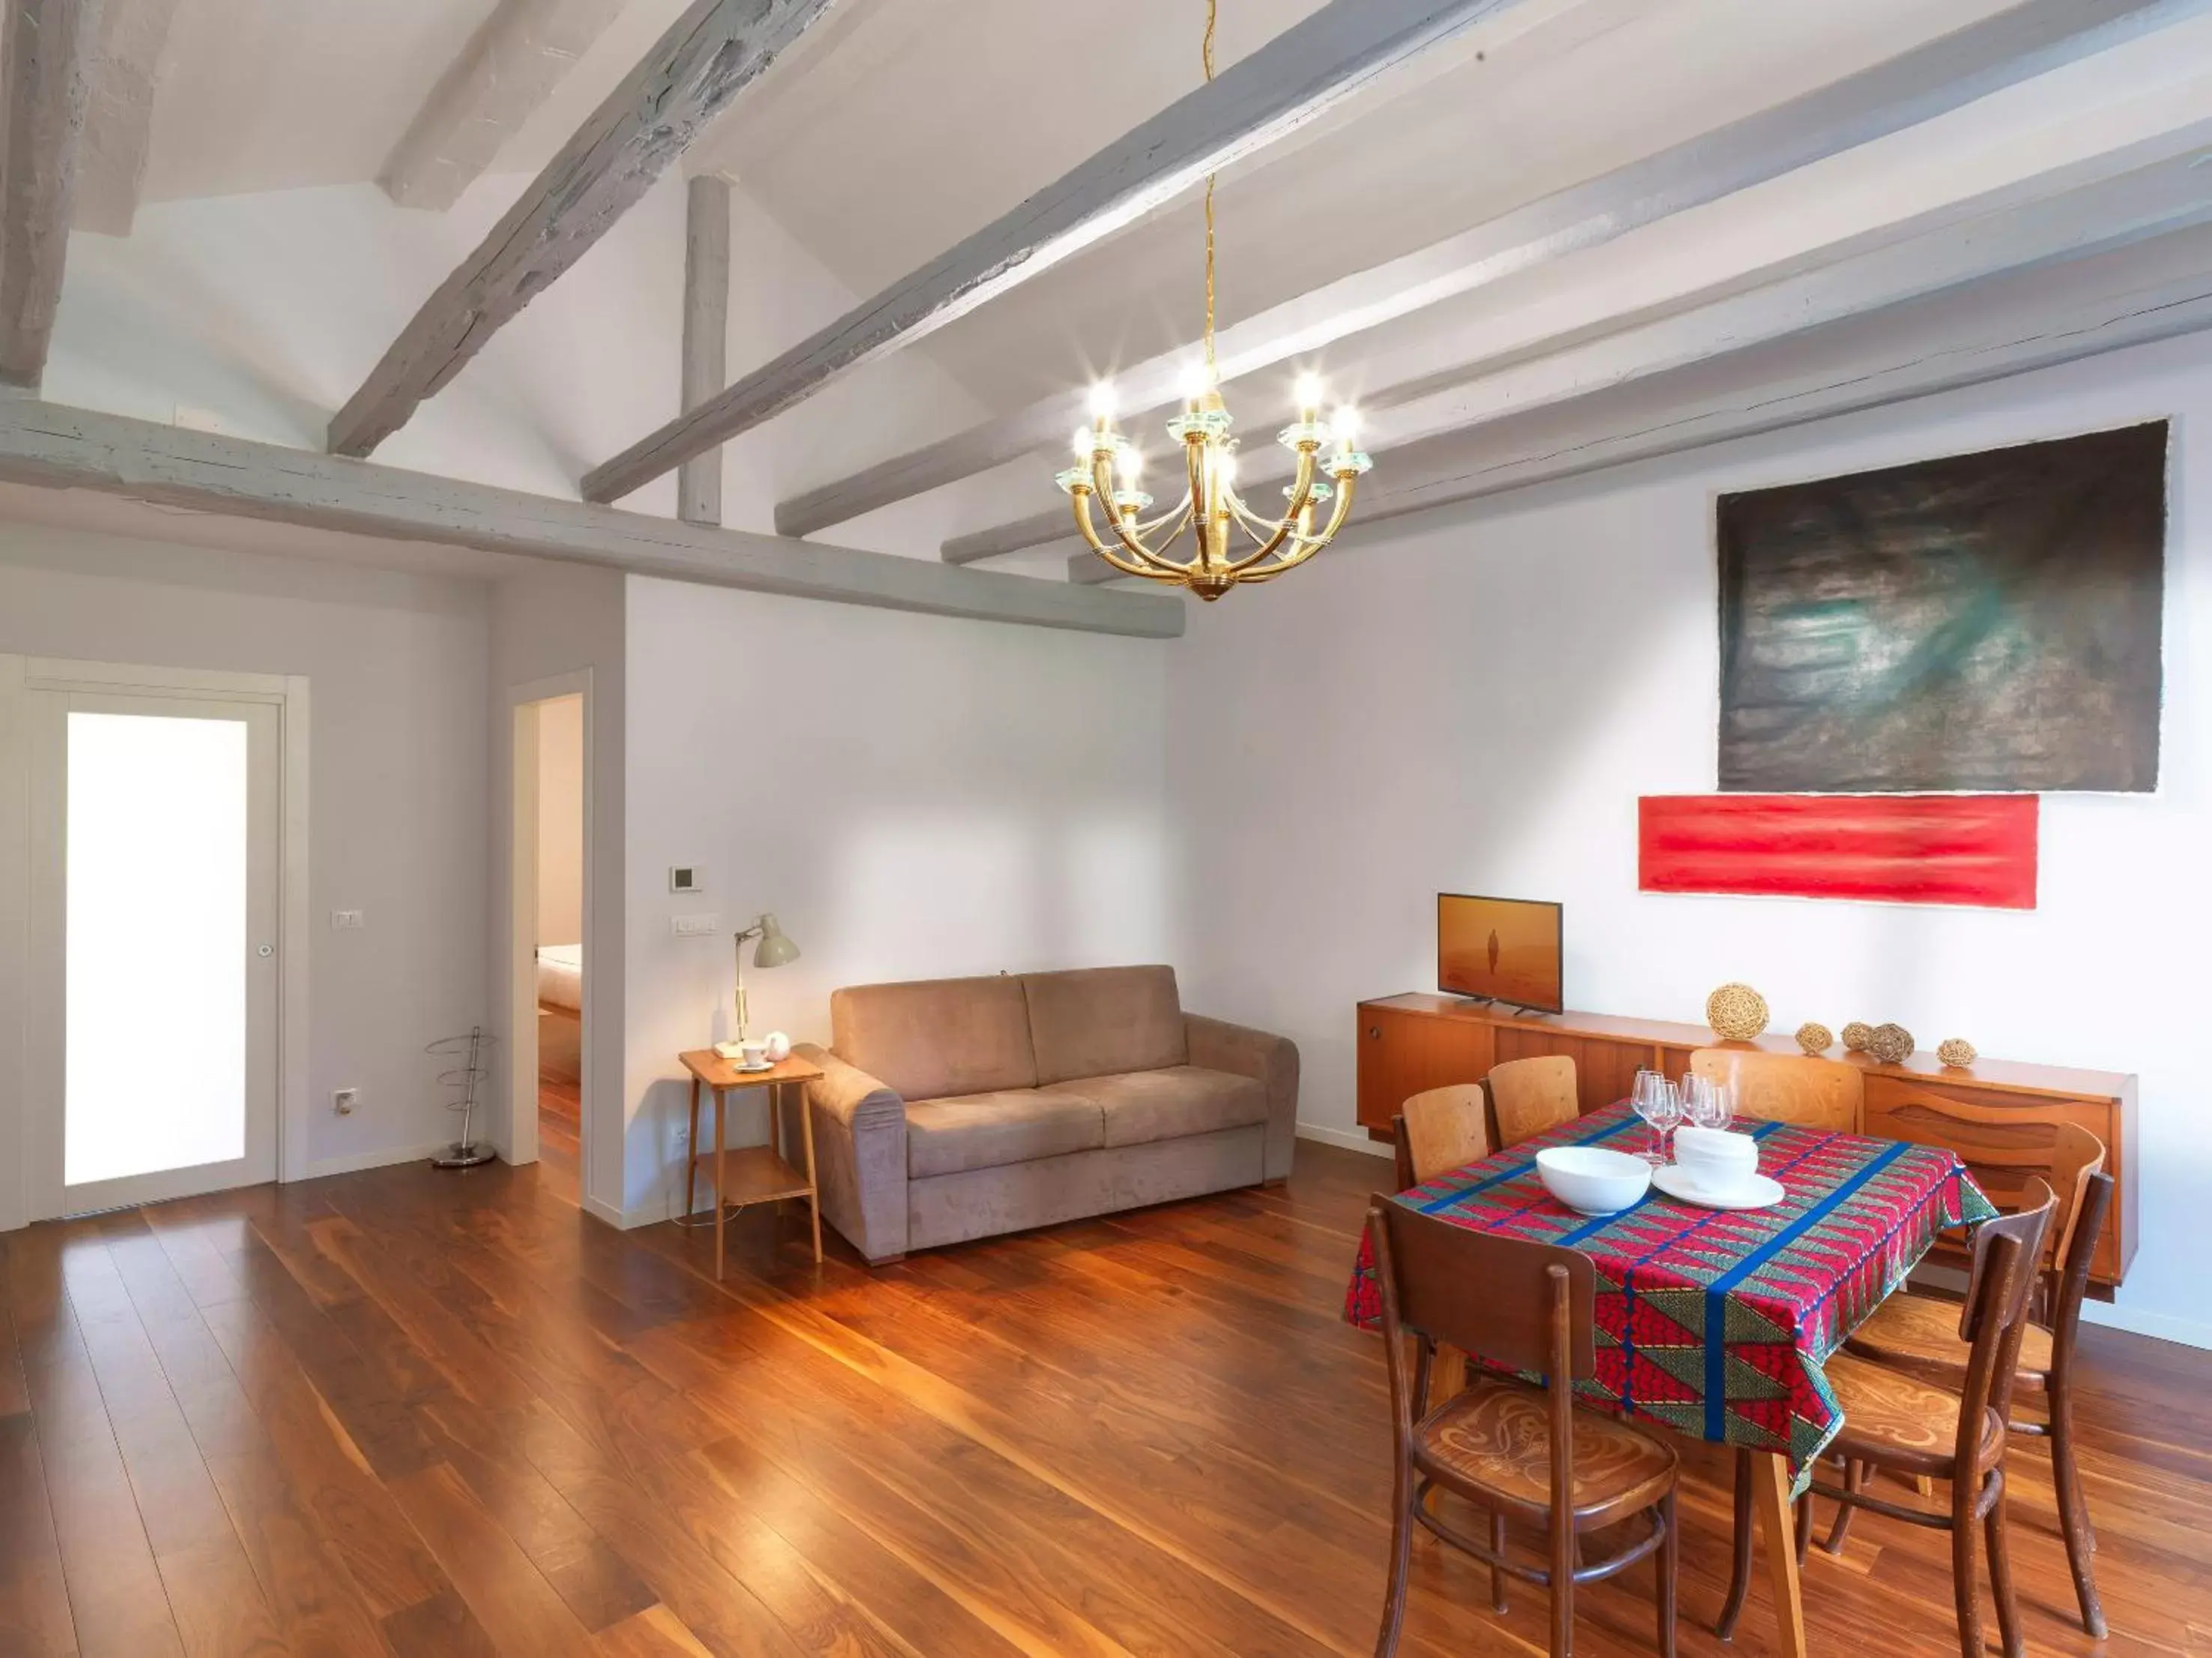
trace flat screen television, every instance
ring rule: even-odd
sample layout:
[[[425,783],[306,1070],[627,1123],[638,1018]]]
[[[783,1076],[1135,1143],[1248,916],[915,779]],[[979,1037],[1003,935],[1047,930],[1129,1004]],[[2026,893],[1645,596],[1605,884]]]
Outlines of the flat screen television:
[[[1563,909],[1561,904],[1439,893],[1437,899],[1438,991],[1551,1013],[1564,1012],[1562,981]]]

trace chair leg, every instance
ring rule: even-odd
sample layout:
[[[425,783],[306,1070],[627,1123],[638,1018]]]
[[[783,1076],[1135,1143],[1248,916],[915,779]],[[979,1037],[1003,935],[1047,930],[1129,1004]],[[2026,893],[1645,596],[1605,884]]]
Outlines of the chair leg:
[[[1802,1566],[1808,1559],[1813,1529],[1814,1514],[1814,1496],[1809,1490],[1796,1503],[1794,1519],[1795,1551],[1798,1564]]]
[[[1847,1502],[1839,1502],[1835,1520],[1829,1534],[1823,1545],[1824,1551],[1832,1556],[1840,1555],[1856,1511],[1856,1505]],[[1868,1465],[1862,1461],[1848,1460],[1845,1466],[1844,1490],[1855,1493],[1863,1489],[1869,1476]]]
[[[1729,1588],[1716,1626],[1716,1635],[1723,1641],[1731,1640],[1747,1597],[1752,1562],[1753,1508],[1752,1474],[1749,1464],[1750,1452],[1740,1449],[1735,1453],[1733,1483],[1733,1548]]]
[[[1977,1525],[1972,1495],[1966,1489],[1969,1482],[1954,1481],[1952,1520],[1953,1567],[1957,1619],[1962,1658],[1984,1658],[1983,1628],[1978,1596],[1978,1566],[1976,1557]]]
[[[1552,1615],[1551,1658],[1568,1658],[1572,1650],[1575,1583],[1574,1577],[1579,1542],[1571,1515],[1555,1509],[1551,1518],[1550,1560],[1550,1584]]]
[[[2095,1539],[2075,1458],[2070,1384],[2053,1378],[2049,1387],[2050,1442],[2058,1512],[2084,1629],[2094,1637],[2104,1637],[2108,1629],[2096,1587],[2091,1557],[2095,1550]]]
[[[1660,1658],[1675,1658],[1679,1561],[1676,1490],[1670,1487],[1659,1506],[1659,1519],[1665,1531],[1657,1558],[1656,1608],[1657,1612],[1657,1643]]]
[[[1506,1525],[1503,1509],[1492,1509],[1491,1520],[1491,1548],[1495,1562],[1503,1562],[1506,1546]],[[1500,1614],[1507,1611],[1506,1589],[1506,1576],[1501,1564],[1493,1564],[1491,1573],[1493,1610]]]
[[[2006,1525],[2006,1496],[2001,1477],[1997,1493],[1984,1519],[1986,1545],[1993,1595],[1996,1606],[2002,1649],[2006,1658],[2024,1658],[2025,1648],[2009,1560]]]
[[[1407,1597],[1410,1545],[1413,1527],[1413,1511],[1418,1501],[1410,1475],[1401,1474],[1404,1487],[1395,1503],[1391,1558],[1382,1623],[1375,1650],[1375,1658],[1394,1658],[1399,1642]]]

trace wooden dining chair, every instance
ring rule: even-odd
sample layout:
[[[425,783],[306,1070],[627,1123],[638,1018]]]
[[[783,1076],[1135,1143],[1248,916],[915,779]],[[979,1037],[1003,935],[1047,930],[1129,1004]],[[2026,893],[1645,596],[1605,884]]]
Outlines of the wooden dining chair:
[[[2107,1630],[2094,1576],[2094,1534],[2079,1472],[2075,1441],[2072,1366],[2091,1264],[2114,1192],[2114,1181],[2101,1171],[2106,1149],[2091,1134],[2068,1125],[2052,1163],[2061,1179],[2051,1234],[2055,1252],[2039,1285],[2042,1307],[2023,1332],[2014,1381],[2017,1390],[2044,1395],[2046,1420],[2010,1420],[2011,1434],[2050,1440],[2059,1519],[2084,1630],[2100,1637]],[[1891,1297],[1846,1343],[1847,1351],[1902,1369],[1955,1391],[1964,1387],[1972,1362],[1972,1348],[1960,1336],[1957,1304],[1930,1296],[1905,1294]],[[1844,1507],[1824,1545],[1830,1553],[1840,1552],[1852,1509]]]
[[[1400,1155],[1400,1191],[1420,1184],[1492,1154],[1484,1085],[1478,1083],[1447,1085],[1408,1097],[1393,1119],[1393,1130]]]
[[[1742,1050],[1707,1048],[1695,1051],[1691,1057],[1691,1073],[1714,1082],[1735,1082],[1736,1111],[1741,1117],[1837,1131],[1856,1132],[1860,1125],[1863,1077],[1856,1066],[1823,1058]]]
[[[1486,1078],[1495,1111],[1500,1149],[1577,1118],[1580,1109],[1575,1061],[1569,1056],[1547,1056],[1509,1061],[1492,1067]]]
[[[1954,1392],[1904,1370],[1844,1350],[1830,1356],[1825,1375],[1844,1416],[1842,1428],[1826,1452],[1844,1465],[1844,1484],[1826,1484],[1816,1472],[1798,1515],[1798,1550],[1809,1539],[1813,1494],[1952,1534],[1954,1595],[1962,1658],[1984,1658],[1976,1535],[1981,1530],[2006,1658],[2020,1658],[2025,1650],[2009,1561],[2005,1509],[2005,1463],[2014,1375],[2041,1259],[2057,1203],[2048,1185],[2030,1180],[2020,1210],[1977,1228],[1966,1300],[1956,1329],[1970,1356],[1961,1387]],[[1876,1471],[1950,1482],[1948,1511],[1908,1506],[1870,1494],[1868,1475]],[[1740,1609],[1741,1599],[1732,1587],[1729,1610]]]
[[[1594,1265],[1576,1251],[1474,1232],[1376,1196],[1368,1215],[1381,1293],[1394,1422],[1393,1549],[1376,1658],[1395,1655],[1404,1617],[1412,1529],[1417,1524],[1491,1566],[1493,1606],[1504,1612],[1506,1576],[1548,1586],[1552,1601],[1551,1653],[1559,1658],[1571,1652],[1574,1588],[1656,1555],[1657,1650],[1674,1658],[1678,1544],[1675,1517],[1676,1454],[1665,1443],[1619,1417],[1577,1406],[1573,1384],[1595,1374]],[[1544,1388],[1487,1375],[1431,1408],[1431,1375],[1439,1342],[1475,1351],[1511,1371],[1546,1375]],[[1480,1542],[1428,1510],[1431,1490],[1449,1491],[1491,1512],[1490,1538]],[[1547,1565],[1539,1569],[1507,1558],[1508,1519],[1545,1527]],[[1642,1517],[1644,1526],[1618,1553],[1585,1560],[1583,1535]]]

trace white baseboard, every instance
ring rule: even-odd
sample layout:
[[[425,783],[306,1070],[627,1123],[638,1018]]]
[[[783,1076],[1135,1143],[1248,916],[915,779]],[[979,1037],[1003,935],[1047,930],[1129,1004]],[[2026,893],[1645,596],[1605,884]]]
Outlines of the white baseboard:
[[[1296,1137],[1389,1159],[1395,1156],[1395,1149],[1388,1143],[1372,1140],[1364,1129],[1342,1129],[1300,1120],[1296,1125]]]
[[[453,1142],[443,1139],[418,1146],[382,1149],[310,1161],[305,1178],[313,1179],[428,1159],[444,1151]]]
[[[2081,1316],[2086,1322],[2160,1339],[2201,1350],[2212,1350],[2212,1324],[2103,1302],[2084,1300]]]

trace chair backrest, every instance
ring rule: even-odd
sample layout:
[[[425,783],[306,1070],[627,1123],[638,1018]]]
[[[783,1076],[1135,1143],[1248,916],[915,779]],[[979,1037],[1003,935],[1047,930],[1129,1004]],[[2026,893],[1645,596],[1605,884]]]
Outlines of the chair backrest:
[[[1480,1083],[1453,1084],[1413,1095],[1405,1100],[1394,1125],[1401,1125],[1400,1143],[1407,1148],[1412,1186],[1425,1183],[1443,1173],[1491,1155],[1484,1089]]]
[[[1698,1077],[1735,1086],[1735,1108],[1741,1117],[1836,1131],[1856,1132],[1860,1125],[1863,1077],[1856,1066],[1833,1060],[1745,1050],[1706,1048],[1692,1052],[1690,1070]]]
[[[2019,1210],[1984,1223],[1975,1231],[1969,1283],[1959,1333],[1971,1346],[1954,1454],[1962,1471],[1978,1471],[1986,1412],[1991,1409],[2008,1416],[2014,1375],[2032,1298],[2039,1277],[2038,1269],[2057,1206],[2057,1197],[2042,1179],[2028,1180]]]
[[[2107,1150],[2099,1137],[2075,1124],[2061,1124],[2054,1137],[2050,1183],[2057,1195],[2057,1204],[2044,1267],[2063,1272],[2081,1216],[2083,1200],[2092,1177],[2103,1171]]]
[[[1414,1173],[1408,1134],[1404,1114],[1395,1112],[1392,1118],[1393,1147],[1396,1192],[1403,1192],[1419,1184]]]
[[[2057,1274],[2057,1285],[2047,1310],[2054,1340],[2052,1367],[2054,1375],[2069,1370],[2072,1350],[2078,1332],[2080,1308],[2085,1295],[2097,1242],[2116,1190],[2112,1177],[2097,1170],[2085,1178],[2075,1214],[2071,1217],[2073,1230],[2069,1247],[2061,1258]]]
[[[1387,1334],[1411,1333],[1431,1344],[1438,1340],[1516,1371],[1553,1374],[1564,1358],[1565,1379],[1571,1383],[1595,1375],[1595,1272],[1590,1259],[1577,1251],[1478,1232],[1376,1196],[1370,1203],[1370,1220]],[[1558,1326],[1564,1308],[1564,1339]]]
[[[1496,1113],[1500,1148],[1509,1146],[1577,1117],[1580,1107],[1575,1061],[1569,1056],[1547,1056],[1509,1061],[1492,1067],[1486,1082]]]

